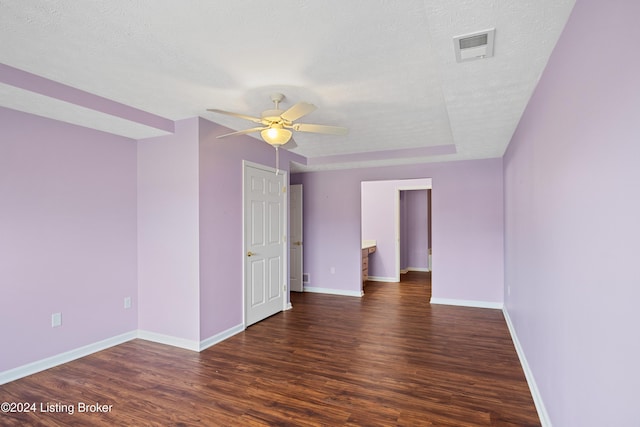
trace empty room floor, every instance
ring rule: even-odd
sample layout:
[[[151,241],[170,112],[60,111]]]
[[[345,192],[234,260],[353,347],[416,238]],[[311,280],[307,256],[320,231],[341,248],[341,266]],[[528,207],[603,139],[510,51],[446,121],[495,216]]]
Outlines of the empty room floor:
[[[0,401],[35,404],[35,411],[19,413],[0,413],[0,425],[150,425],[265,426],[270,425],[321,426],[540,426],[536,410],[501,310],[436,305],[430,305],[430,273],[407,273],[401,283],[367,283],[364,298],[308,293],[291,293],[293,309],[273,316],[222,342],[199,353],[141,340],[134,340],[28,377],[0,386]]]

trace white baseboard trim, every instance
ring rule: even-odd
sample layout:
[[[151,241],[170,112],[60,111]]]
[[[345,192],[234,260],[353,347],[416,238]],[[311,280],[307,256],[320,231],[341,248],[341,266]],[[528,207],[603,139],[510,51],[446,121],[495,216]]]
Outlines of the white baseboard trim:
[[[109,338],[65,352],[43,359],[0,373],[0,385],[31,375],[94,353],[123,343],[131,340],[137,337],[137,331],[132,331]]]
[[[222,332],[215,335],[199,342],[199,352],[204,350],[237,334],[245,330],[244,324],[239,324]]]
[[[285,308],[284,311],[287,311],[292,309],[293,307],[290,301]]]
[[[412,271],[415,272],[430,272],[430,270],[427,266],[427,268],[417,267],[407,267],[409,268],[402,269],[400,270],[400,274],[405,274]]]
[[[514,345],[526,378],[542,427],[552,427],[552,424],[541,396],[534,377],[526,358],[524,351],[519,341],[514,327],[507,310],[504,307],[502,310]]]
[[[432,297],[430,301],[431,304],[449,305],[471,307],[481,308],[498,309],[503,309],[503,303],[499,302],[478,301],[474,300],[461,300],[457,299],[435,298]]]
[[[191,340],[143,330],[137,330],[137,338],[153,342],[172,346],[190,350],[195,351],[199,351],[200,347],[200,342],[195,340]]]
[[[351,291],[335,289],[328,288],[312,287],[304,286],[304,292],[319,293],[346,296],[361,297],[365,294],[362,290],[358,291]]]
[[[367,278],[367,282],[368,281],[385,282],[396,283],[399,281],[394,277],[390,277],[372,276],[368,276]]]
[[[220,333],[199,342],[143,330],[135,330],[81,347],[43,359],[9,370],[0,373],[0,385],[22,378],[89,355],[137,338],[153,342],[177,347],[194,351],[201,351],[245,330],[244,324],[240,324]]]

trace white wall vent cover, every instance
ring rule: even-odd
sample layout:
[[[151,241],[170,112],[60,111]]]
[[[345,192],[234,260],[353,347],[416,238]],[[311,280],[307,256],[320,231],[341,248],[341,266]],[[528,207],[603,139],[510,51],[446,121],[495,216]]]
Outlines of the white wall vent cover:
[[[454,46],[457,62],[479,59],[493,56],[494,44],[495,28],[478,32],[454,37]]]

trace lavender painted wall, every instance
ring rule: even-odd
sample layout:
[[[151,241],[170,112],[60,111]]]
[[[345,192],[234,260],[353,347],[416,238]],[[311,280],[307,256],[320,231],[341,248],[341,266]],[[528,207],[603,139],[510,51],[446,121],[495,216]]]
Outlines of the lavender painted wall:
[[[137,321],[136,296],[136,148],[133,140],[11,110],[0,108],[0,236],[0,322],[3,332],[0,354],[0,372],[14,368],[111,337],[135,330]],[[62,327],[51,328],[51,314],[62,312]],[[123,308],[124,296],[132,296],[133,306],[128,311]]]
[[[369,256],[369,275],[372,280],[395,281],[396,271],[396,250],[395,227],[397,185],[396,181],[361,182],[361,235],[364,240],[376,240],[377,245],[376,252]]]
[[[243,323],[243,219],[242,203],[243,159],[267,166],[275,167],[275,150],[263,142],[249,136],[239,136],[231,138],[217,139],[217,135],[230,132],[230,130],[204,119],[200,119],[199,152],[200,182],[199,186],[200,208],[200,316],[201,339],[206,339]],[[280,150],[280,169],[288,172],[290,160],[304,161],[301,157],[285,150]]]
[[[638,337],[640,289],[638,262],[640,258],[640,199],[638,189],[640,181],[640,132],[638,126],[640,107],[640,56],[630,53],[627,41],[640,39],[640,1],[578,1],[504,157],[505,205],[505,254],[506,306],[552,424],[556,426],[638,426],[637,396],[640,385],[640,341]]]
[[[360,179],[350,171],[333,171],[331,172],[315,172],[292,175],[291,184],[304,184],[303,212],[304,256],[303,271],[310,274],[308,286],[342,290],[359,294],[361,287],[361,248],[360,215]],[[335,268],[335,273],[331,274],[331,267]]]
[[[305,255],[304,271],[311,274],[311,286],[349,291],[360,291],[360,187],[362,181],[421,178],[433,178],[432,204],[433,280],[433,297],[440,298],[501,303],[503,299],[503,226],[502,159],[483,160],[332,171],[297,174],[292,177],[292,183],[302,183],[305,189],[304,210]],[[331,274],[330,266],[335,266],[335,274]]]
[[[138,217],[140,329],[196,343],[243,324],[243,260],[242,243],[243,223],[242,200],[243,160],[275,167],[275,150],[262,142],[246,135],[220,140],[215,137],[231,130],[201,118],[193,118],[176,122],[176,134],[148,139],[138,142],[138,187],[139,213]],[[281,170],[288,171],[290,159],[302,160],[299,156],[281,149]]]
[[[199,217],[198,118],[193,118],[175,122],[175,134],[141,140],[137,142],[138,162],[137,182],[138,202],[138,281],[139,309],[138,328],[145,331],[182,339],[199,342]]]

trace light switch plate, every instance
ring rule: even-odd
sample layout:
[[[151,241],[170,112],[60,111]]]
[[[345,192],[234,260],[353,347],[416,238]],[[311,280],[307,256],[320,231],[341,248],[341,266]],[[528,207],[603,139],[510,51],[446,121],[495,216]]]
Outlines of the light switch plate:
[[[57,327],[61,326],[61,313],[53,313],[51,317],[51,326],[53,327]]]

